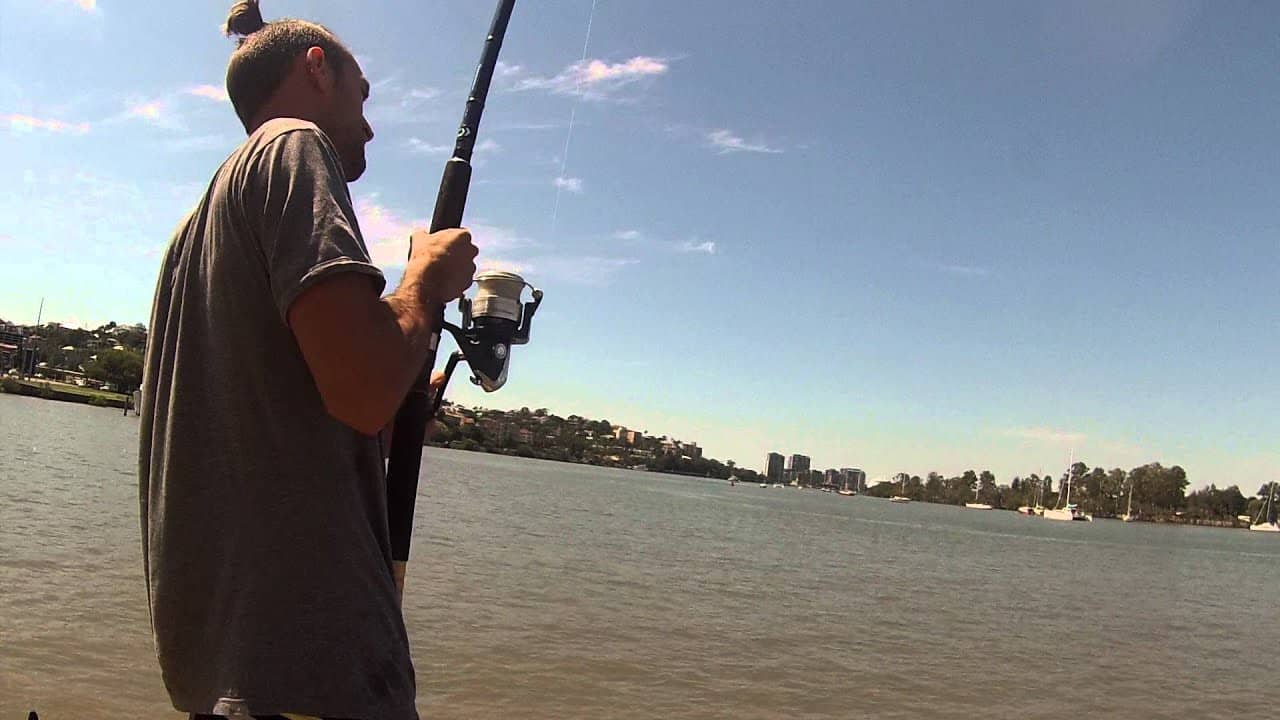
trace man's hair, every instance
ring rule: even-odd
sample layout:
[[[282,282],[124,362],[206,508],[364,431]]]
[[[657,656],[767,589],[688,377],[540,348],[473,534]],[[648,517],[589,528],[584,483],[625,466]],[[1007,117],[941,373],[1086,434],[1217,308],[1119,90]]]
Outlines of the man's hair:
[[[264,23],[257,0],[240,0],[232,6],[223,29],[224,34],[240,36],[228,64],[226,82],[229,98],[239,118],[248,131],[250,121],[286,77],[293,61],[311,47],[320,47],[337,72],[343,71],[353,56],[331,31],[321,25],[303,20],[286,18]]]

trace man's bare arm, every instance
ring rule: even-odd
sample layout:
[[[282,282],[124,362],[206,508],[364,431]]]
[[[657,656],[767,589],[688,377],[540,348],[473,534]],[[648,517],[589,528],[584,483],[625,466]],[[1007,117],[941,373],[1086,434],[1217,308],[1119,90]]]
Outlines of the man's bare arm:
[[[414,251],[399,288],[391,295],[381,299],[367,275],[344,272],[323,280],[301,294],[288,309],[288,321],[329,414],[363,434],[374,435],[390,422],[423,364],[444,303],[461,295],[472,281],[476,251],[466,230],[448,230],[429,235],[423,231],[413,235]]]

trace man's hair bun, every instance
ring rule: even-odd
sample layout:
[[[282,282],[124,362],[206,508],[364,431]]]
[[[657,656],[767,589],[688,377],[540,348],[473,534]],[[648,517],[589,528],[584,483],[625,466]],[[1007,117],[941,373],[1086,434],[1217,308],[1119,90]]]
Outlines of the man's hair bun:
[[[223,28],[224,35],[230,35],[248,36],[262,29],[265,25],[260,9],[258,0],[238,0],[232,7]]]

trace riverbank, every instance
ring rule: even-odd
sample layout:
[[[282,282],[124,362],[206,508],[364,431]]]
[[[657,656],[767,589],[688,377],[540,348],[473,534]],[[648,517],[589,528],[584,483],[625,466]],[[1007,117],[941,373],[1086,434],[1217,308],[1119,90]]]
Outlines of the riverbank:
[[[49,380],[25,380],[14,378],[2,378],[0,382],[0,392],[58,401],[85,404],[101,407],[111,407],[120,408],[131,407],[130,396],[122,394],[91,389]]]

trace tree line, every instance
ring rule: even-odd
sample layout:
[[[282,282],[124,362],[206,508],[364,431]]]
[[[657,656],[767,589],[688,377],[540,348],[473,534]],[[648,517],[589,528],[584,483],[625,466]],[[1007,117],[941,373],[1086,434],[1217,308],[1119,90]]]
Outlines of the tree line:
[[[1014,477],[1007,485],[999,484],[989,469],[978,472],[971,470],[949,477],[931,471],[925,478],[900,472],[892,482],[881,482],[868,490],[869,495],[883,497],[901,494],[916,501],[958,505],[976,501],[1002,509],[1038,506],[1055,507],[1066,503],[1068,486],[1070,490],[1070,502],[1096,517],[1122,516],[1131,506],[1133,514],[1150,519],[1177,517],[1190,521],[1230,521],[1242,515],[1255,517],[1270,487],[1264,484],[1254,497],[1246,497],[1235,484],[1222,490],[1214,485],[1186,494],[1189,481],[1186,471],[1178,465],[1167,467],[1156,461],[1127,470],[1117,468],[1089,467],[1085,462],[1076,462],[1058,478],[1034,473]]]
[[[141,386],[143,371],[143,359],[147,338],[146,329],[140,326],[121,326],[113,321],[92,330],[65,327],[57,323],[47,323],[40,326],[18,326],[27,337],[28,347],[34,348],[36,355],[36,373],[45,374],[45,369],[57,369],[79,372],[89,379],[111,384],[118,392],[129,393]],[[11,325],[0,319],[0,326]],[[10,370],[1,367],[0,372]]]

